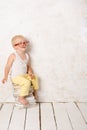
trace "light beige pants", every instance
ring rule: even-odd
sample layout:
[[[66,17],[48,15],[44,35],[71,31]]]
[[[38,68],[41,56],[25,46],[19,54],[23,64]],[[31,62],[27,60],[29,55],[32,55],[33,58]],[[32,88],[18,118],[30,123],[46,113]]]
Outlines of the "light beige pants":
[[[35,91],[36,90],[39,88],[38,81],[38,80],[37,76],[34,76],[34,79],[31,79],[29,75],[27,74],[24,75],[17,76],[13,78],[12,79],[12,83],[16,84],[20,86],[20,94],[18,95],[23,96],[27,96],[29,93],[29,89],[31,85],[31,82]]]

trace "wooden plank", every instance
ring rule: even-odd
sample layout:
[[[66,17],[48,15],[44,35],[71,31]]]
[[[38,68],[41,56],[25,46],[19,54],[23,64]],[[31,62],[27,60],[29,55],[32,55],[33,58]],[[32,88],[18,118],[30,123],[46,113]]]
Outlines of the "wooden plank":
[[[52,107],[51,103],[42,103],[41,106],[41,130],[56,130],[56,123],[54,119],[54,116]]]
[[[18,107],[14,107],[14,109],[12,117],[9,128],[9,130],[24,130],[25,117],[26,109],[19,109]]]
[[[79,103],[77,104],[84,118],[86,123],[87,123],[87,103]]]
[[[26,123],[25,130],[40,130],[39,117],[39,105],[38,104],[34,106],[27,109]]]
[[[74,130],[87,130],[87,126],[84,121],[82,116],[79,110],[74,103],[66,103],[67,112],[68,112],[70,120],[71,120],[72,126]]]
[[[63,103],[53,103],[55,116],[58,129],[61,130],[72,130],[72,127],[69,119],[68,116],[65,106],[65,104]]]
[[[11,104],[4,104],[0,112],[0,130],[7,130],[8,129],[11,116],[12,111],[13,109],[13,105]]]

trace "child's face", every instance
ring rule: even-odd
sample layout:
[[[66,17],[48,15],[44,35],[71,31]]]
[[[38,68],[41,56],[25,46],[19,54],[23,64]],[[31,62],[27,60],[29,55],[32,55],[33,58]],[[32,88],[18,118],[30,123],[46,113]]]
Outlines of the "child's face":
[[[15,45],[14,43],[14,47],[16,50],[25,51],[26,51],[28,43],[29,42],[25,40],[27,39],[22,38],[18,38],[16,41]]]

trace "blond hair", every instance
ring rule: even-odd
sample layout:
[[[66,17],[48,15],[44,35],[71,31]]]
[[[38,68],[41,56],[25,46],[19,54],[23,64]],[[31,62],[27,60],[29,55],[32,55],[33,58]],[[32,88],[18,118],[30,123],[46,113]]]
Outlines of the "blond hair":
[[[26,38],[24,36],[20,35],[15,35],[11,40],[11,42],[13,46],[17,43],[20,41],[18,40],[26,40]]]

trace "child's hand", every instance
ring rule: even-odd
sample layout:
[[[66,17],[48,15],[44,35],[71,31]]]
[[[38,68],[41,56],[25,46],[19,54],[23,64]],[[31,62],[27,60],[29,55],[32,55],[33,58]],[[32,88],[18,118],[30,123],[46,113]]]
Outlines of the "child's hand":
[[[2,83],[5,83],[7,80],[5,77],[2,81]]]
[[[34,74],[29,74],[30,78],[33,79],[35,78]]]

